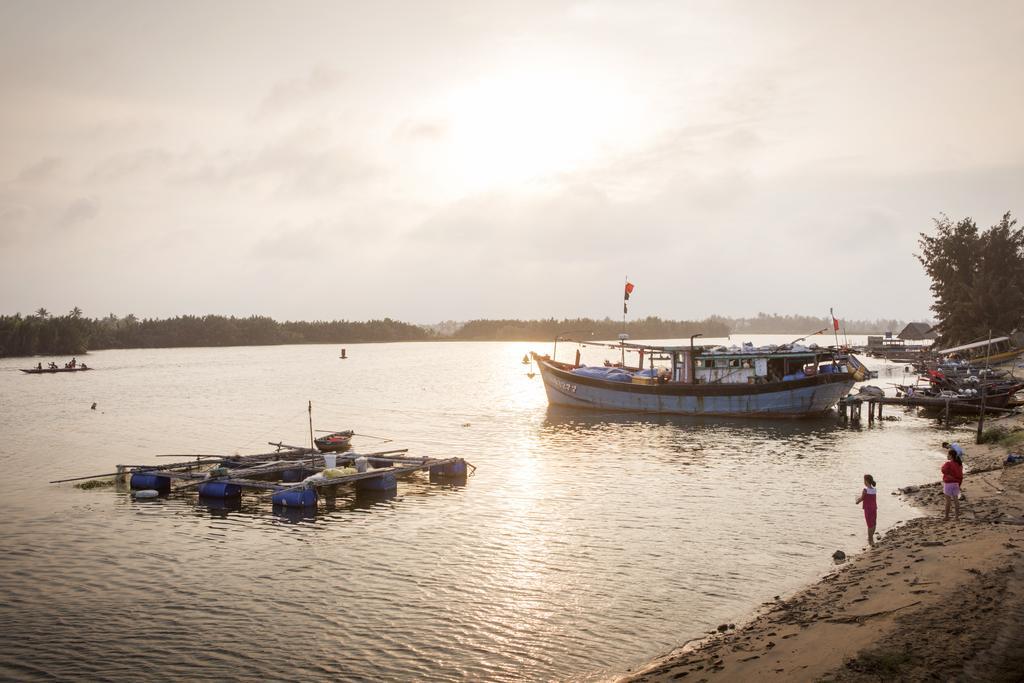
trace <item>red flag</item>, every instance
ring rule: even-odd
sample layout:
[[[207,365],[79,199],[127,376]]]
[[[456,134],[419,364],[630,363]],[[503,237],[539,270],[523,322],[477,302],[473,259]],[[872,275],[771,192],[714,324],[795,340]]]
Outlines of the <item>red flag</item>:
[[[625,285],[625,289],[624,300],[628,300],[635,287],[633,284],[627,281]]]
[[[832,316],[833,324],[834,331],[838,332],[840,328],[840,324],[838,319],[834,316],[834,312],[830,308],[830,315]]]

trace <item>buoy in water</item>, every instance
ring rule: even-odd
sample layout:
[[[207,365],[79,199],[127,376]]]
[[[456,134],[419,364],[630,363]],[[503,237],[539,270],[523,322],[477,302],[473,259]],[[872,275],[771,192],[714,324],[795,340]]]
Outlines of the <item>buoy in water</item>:
[[[132,492],[133,497],[137,499],[151,499],[159,497],[160,493],[159,491],[151,489],[144,489],[140,490],[136,490]]]

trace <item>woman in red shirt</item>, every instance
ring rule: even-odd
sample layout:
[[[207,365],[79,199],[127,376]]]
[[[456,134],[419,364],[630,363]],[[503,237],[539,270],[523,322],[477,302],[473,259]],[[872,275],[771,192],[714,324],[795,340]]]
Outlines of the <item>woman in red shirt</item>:
[[[875,531],[877,519],[877,485],[871,474],[864,474],[864,488],[861,494],[856,498],[855,503],[862,503],[865,519],[867,526],[868,540],[870,547],[875,545],[873,538]]]
[[[947,460],[941,467],[943,486],[943,491],[945,498],[945,520],[949,521],[951,502],[955,509],[955,520],[959,519],[960,510],[959,503],[960,489],[963,479],[962,459],[954,449],[949,449],[947,456]]]

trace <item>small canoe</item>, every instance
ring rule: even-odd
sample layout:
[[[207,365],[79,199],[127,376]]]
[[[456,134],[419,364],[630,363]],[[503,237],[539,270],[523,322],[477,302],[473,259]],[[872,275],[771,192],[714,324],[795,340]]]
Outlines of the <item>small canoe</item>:
[[[318,450],[322,452],[338,452],[347,450],[350,446],[351,439],[354,434],[350,429],[345,431],[335,432],[315,439],[314,442]]]
[[[49,374],[69,372],[87,371],[94,369],[89,367],[76,367],[72,368],[41,368],[21,369],[22,373],[33,374]]]

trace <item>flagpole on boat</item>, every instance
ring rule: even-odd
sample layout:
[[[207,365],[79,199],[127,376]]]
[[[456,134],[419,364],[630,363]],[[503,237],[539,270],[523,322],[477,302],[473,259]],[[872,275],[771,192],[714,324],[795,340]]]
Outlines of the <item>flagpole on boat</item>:
[[[625,279],[624,289],[625,295],[624,293],[623,316],[623,327],[622,332],[625,333],[626,329],[627,302],[629,297],[628,287],[629,283],[628,275]]]
[[[313,432],[311,410],[311,400],[309,400],[308,406],[309,420],[309,424],[311,444],[311,467],[315,466],[314,465],[315,459],[315,442]]]
[[[624,287],[623,314],[623,331],[619,334],[621,357],[620,361],[622,367],[625,368],[625,350],[624,348],[625,340],[629,338],[626,329],[626,317],[628,309],[628,302],[633,286],[626,275]]]

